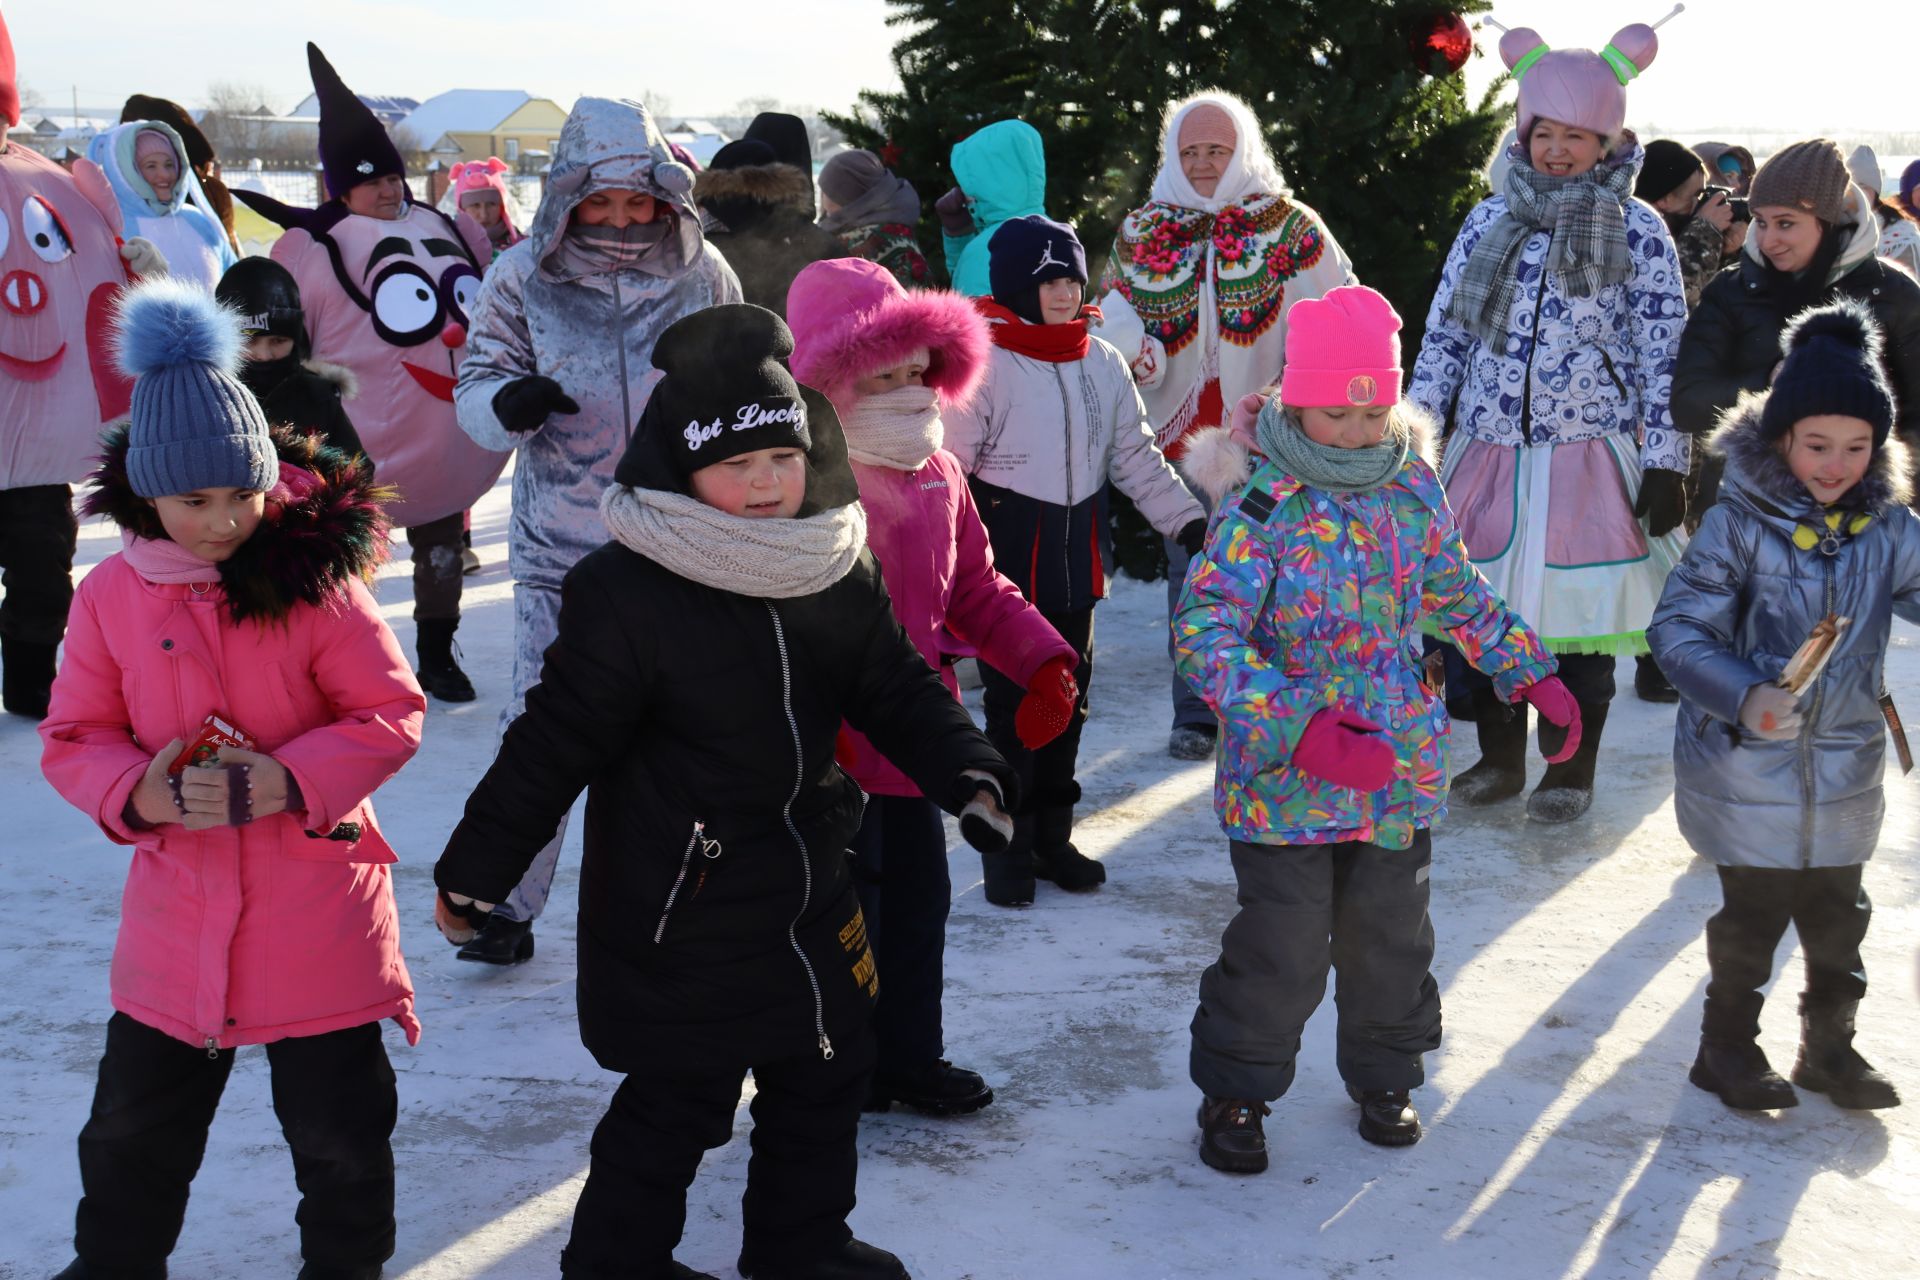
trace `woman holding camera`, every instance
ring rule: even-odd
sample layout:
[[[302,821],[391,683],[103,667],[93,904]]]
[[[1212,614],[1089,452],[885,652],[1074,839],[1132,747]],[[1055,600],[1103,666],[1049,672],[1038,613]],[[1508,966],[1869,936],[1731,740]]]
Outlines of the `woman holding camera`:
[[[1750,195],[1752,226],[1742,260],[1708,284],[1685,329],[1673,379],[1673,418],[1679,430],[1700,435],[1712,430],[1743,393],[1765,391],[1781,358],[1780,337],[1793,315],[1843,297],[1866,303],[1884,334],[1884,360],[1899,411],[1896,421],[1910,443],[1920,431],[1920,284],[1877,256],[1879,223],[1858,191],[1849,203],[1850,175],[1840,148],[1827,138],[1795,143],[1772,156],[1753,178]],[[1703,468],[1700,504],[1713,504],[1722,461],[1714,456]]]

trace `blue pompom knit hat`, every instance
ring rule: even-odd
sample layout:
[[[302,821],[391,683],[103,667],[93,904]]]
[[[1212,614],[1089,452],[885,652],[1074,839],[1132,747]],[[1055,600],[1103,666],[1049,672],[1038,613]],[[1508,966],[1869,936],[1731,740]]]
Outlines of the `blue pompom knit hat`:
[[[163,277],[131,290],[121,301],[115,323],[116,354],[121,370],[136,381],[132,395],[126,466],[130,486],[140,497],[153,498],[222,487],[268,491],[278,479],[278,456],[264,416],[252,393],[237,379],[241,345],[237,318],[201,288]]]

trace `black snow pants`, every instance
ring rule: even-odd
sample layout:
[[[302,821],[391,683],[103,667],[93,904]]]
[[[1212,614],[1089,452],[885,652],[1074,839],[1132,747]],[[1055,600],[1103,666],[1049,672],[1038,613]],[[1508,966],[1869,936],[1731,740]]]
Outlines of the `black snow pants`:
[[[1430,968],[1435,938],[1429,914],[1430,834],[1423,828],[1407,850],[1394,850],[1361,842],[1281,846],[1231,842],[1240,909],[1223,934],[1221,957],[1201,975],[1199,1006],[1191,1025],[1190,1073],[1195,1084],[1209,1097],[1270,1101],[1285,1094],[1293,1081],[1303,1027],[1323,998],[1329,967],[1336,973],[1337,1067],[1344,1082],[1358,1090],[1408,1090],[1424,1082],[1422,1055],[1439,1047],[1441,1006]]]

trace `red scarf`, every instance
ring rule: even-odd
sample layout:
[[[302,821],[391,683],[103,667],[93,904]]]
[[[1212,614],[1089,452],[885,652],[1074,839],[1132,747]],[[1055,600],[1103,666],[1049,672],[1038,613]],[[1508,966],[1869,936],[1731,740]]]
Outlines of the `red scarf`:
[[[1099,307],[1091,305],[1083,306],[1075,320],[1061,324],[1035,325],[1027,322],[1010,309],[986,296],[973,299],[977,310],[988,319],[994,343],[1000,347],[1033,359],[1055,363],[1071,362],[1085,359],[1090,349],[1089,322],[1103,319]]]

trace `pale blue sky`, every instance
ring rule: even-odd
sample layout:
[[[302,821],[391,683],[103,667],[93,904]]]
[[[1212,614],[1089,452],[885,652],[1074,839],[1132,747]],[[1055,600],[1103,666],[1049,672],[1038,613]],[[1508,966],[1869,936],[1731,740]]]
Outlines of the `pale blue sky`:
[[[21,78],[53,105],[64,105],[76,84],[82,105],[114,105],[135,89],[198,103],[211,79],[252,81],[268,86],[283,109],[307,92],[304,40],[316,39],[356,89],[424,96],[450,87],[523,88],[567,104],[578,94],[631,95],[649,89],[665,94],[678,114],[718,113],[749,97],[844,109],[858,89],[892,84],[888,53],[899,32],[884,25],[885,0],[629,0],[625,4],[571,0],[328,0],[305,6],[225,0],[8,0],[4,7],[18,53]],[[1663,30],[1660,59],[1631,89],[1630,117],[1684,130],[1736,124],[1790,132],[1920,131],[1920,4],[1913,0],[1823,5],[1810,0],[1698,0]],[[1590,0],[1529,0],[1492,11],[1503,23],[1535,27],[1550,44],[1598,46],[1626,21],[1658,19],[1672,1],[1597,5]],[[1485,31],[1468,82],[1484,86],[1499,68],[1494,33]]]

